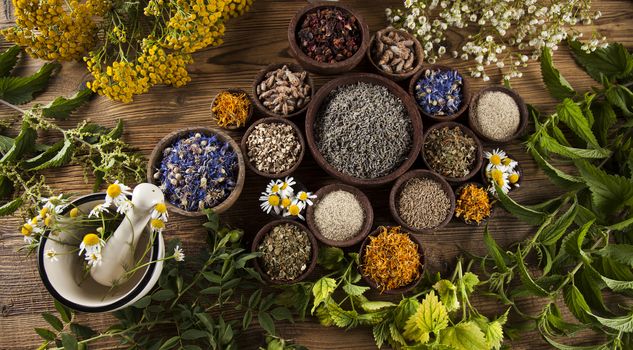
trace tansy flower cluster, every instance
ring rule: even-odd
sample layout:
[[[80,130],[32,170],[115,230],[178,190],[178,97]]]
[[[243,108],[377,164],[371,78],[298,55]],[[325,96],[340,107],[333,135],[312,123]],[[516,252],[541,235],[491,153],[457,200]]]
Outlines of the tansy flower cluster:
[[[519,186],[519,182],[521,175],[518,169],[518,162],[508,157],[504,151],[499,149],[495,149],[491,152],[484,152],[484,156],[489,161],[485,168],[485,174],[486,178],[490,184],[488,190],[491,194],[496,195],[495,183],[502,189],[504,193],[508,193],[512,189]]]
[[[510,1],[506,0],[489,0],[485,1],[473,0],[452,1],[444,0],[404,0],[404,9],[386,9],[387,18],[393,26],[408,30],[419,38],[424,50],[424,55],[431,64],[445,54],[448,46],[446,32],[453,30],[461,31],[468,27],[473,27],[462,46],[451,52],[453,57],[474,61],[474,68],[470,68],[471,76],[489,80],[490,69],[500,69],[504,74],[504,80],[522,76],[521,68],[526,67],[529,60],[536,60],[545,47],[557,50],[559,42],[569,39],[575,40],[583,36],[576,27],[581,23],[587,25],[601,16],[600,12],[591,12],[591,0],[544,1],[540,0]],[[582,47],[587,51],[593,51],[600,45],[606,45],[604,36],[600,40],[595,32],[592,39]]]
[[[273,210],[275,214],[287,217],[305,219],[302,213],[307,207],[313,205],[312,200],[317,197],[310,192],[302,191],[295,192],[292,186],[296,185],[293,177],[287,177],[283,180],[279,179],[273,180],[267,185],[266,189],[259,198],[261,202],[260,206],[262,210],[268,214]]]

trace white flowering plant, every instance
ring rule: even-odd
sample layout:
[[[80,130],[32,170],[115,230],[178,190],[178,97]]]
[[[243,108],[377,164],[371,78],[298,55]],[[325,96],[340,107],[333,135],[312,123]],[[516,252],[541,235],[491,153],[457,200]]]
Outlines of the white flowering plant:
[[[404,0],[404,8],[396,9],[386,8],[387,17],[392,26],[407,30],[416,36],[422,44],[425,56],[431,64],[448,52],[455,58],[476,62],[469,70],[471,76],[489,81],[492,68],[502,70],[504,80],[508,81],[513,78],[522,76],[521,69],[527,67],[529,61],[538,59],[544,48],[556,50],[561,42],[568,39],[577,40],[584,35],[578,29],[579,24],[589,25],[601,16],[600,11],[591,11],[591,0],[577,0],[555,1],[533,0],[518,1],[510,0],[478,0],[444,1],[434,0]],[[588,53],[606,45],[606,39],[594,31],[590,40],[581,46]],[[470,33],[461,47],[451,46],[447,39],[447,31],[466,31]]]
[[[313,193],[301,190],[296,192],[294,187],[296,183],[293,177],[287,177],[283,179],[272,180],[267,186],[265,191],[261,193],[260,200],[260,206],[263,211],[268,214],[272,211],[277,215],[281,215],[284,217],[298,218],[304,221],[303,211],[309,206],[313,205],[313,200],[317,197]]]

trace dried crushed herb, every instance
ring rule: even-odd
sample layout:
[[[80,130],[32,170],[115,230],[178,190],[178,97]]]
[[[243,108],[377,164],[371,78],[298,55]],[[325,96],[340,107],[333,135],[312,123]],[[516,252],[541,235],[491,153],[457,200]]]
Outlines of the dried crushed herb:
[[[296,279],[306,270],[311,258],[312,248],[310,240],[307,234],[295,224],[281,224],[273,228],[262,240],[257,250],[263,254],[260,259],[263,263],[265,273],[273,280],[283,280],[287,281]]]
[[[301,24],[298,34],[298,44],[302,51],[308,56],[318,62],[331,63],[339,62],[347,59],[353,56],[359,49],[361,42],[361,31],[357,18],[352,15],[347,11],[343,9],[335,7],[325,7],[323,8],[318,8],[306,14]]]
[[[299,159],[302,147],[297,134],[292,126],[282,123],[261,123],[256,125],[252,132],[248,135],[246,143],[247,147],[247,154],[251,163],[260,171],[269,174],[277,174],[288,170],[294,166]]]
[[[490,216],[492,207],[488,192],[483,188],[475,184],[468,184],[460,191],[459,196],[456,201],[455,214],[456,217],[460,217],[467,223],[474,222],[478,224]]]
[[[462,89],[463,87],[463,77],[455,70],[434,70],[428,69],[416,83],[415,88],[415,99],[422,109],[428,114],[438,116],[449,116],[454,114],[461,108],[463,95]]]
[[[477,145],[475,140],[464,132],[461,127],[447,127],[437,128],[430,131],[424,142],[424,155],[430,167],[435,171],[447,177],[458,178],[463,177],[468,175],[474,167],[477,155]]]
[[[389,227],[381,226],[379,235],[374,236],[370,236],[370,242],[365,248],[361,267],[362,273],[376,283],[381,290],[390,290],[405,286],[416,280],[420,275],[420,269],[422,265],[417,243],[410,238],[409,234],[401,231],[400,227]]]
[[[212,107],[212,111],[216,122],[219,127],[241,127],[245,125],[251,108],[252,108],[251,103],[246,93],[235,93],[224,91],[217,96]]]

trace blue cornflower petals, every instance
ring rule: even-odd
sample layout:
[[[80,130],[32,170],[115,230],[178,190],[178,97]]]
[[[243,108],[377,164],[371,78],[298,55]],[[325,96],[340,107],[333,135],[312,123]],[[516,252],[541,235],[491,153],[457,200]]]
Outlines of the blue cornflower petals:
[[[455,70],[429,70],[425,71],[421,78],[416,82],[415,89],[415,97],[416,101],[425,113],[437,116],[449,116],[454,114],[462,107],[463,91],[463,77]]]

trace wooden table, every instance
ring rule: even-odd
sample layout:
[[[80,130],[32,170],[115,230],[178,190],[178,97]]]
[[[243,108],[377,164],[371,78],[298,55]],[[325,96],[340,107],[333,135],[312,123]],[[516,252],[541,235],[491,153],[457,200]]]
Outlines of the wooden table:
[[[184,88],[155,87],[147,94],[136,97],[134,103],[122,104],[100,97],[95,99],[62,125],[69,127],[86,118],[111,127],[119,117],[125,121],[125,139],[147,156],[158,141],[170,131],[191,125],[211,126],[209,107],[212,98],[220,89],[234,87],[249,89],[258,70],[269,63],[291,61],[287,40],[287,26],[293,14],[304,5],[306,1],[274,1],[258,0],[248,14],[229,23],[224,44],[220,47],[206,49],[194,55],[195,63],[188,68],[193,81]],[[16,250],[24,243],[17,229],[20,222],[19,218],[4,218],[0,223],[0,350],[37,348],[39,340],[32,328],[46,326],[39,313],[53,309],[53,300],[43,286],[38,275],[34,258]],[[282,335],[314,349],[356,349],[375,348],[370,329],[359,328],[347,332],[334,328],[324,328],[312,321],[302,323],[279,325]],[[483,255],[482,229],[456,223],[452,223],[434,235],[421,236],[435,269],[444,269],[453,262],[462,249]],[[221,218],[233,225],[244,228],[248,237],[254,235],[263,224],[271,219],[259,210],[257,199],[267,180],[248,172],[244,190],[238,202]],[[623,42],[629,48],[633,47],[633,36],[629,35],[633,24],[633,2],[625,0],[595,1],[594,9],[602,11],[603,16],[595,25],[611,41]],[[540,201],[559,191],[536,167],[520,143],[516,143],[504,148],[519,160],[524,170],[523,186],[511,194],[519,201],[527,203]],[[541,80],[538,63],[533,62],[523,78],[512,82],[514,88],[531,104],[543,111],[551,111],[555,101],[548,96]],[[186,254],[192,255],[203,246],[205,233],[201,226],[202,220],[172,215],[166,236],[182,239]],[[77,89],[81,81],[88,78],[83,63],[65,63],[61,72],[53,80],[53,84],[37,101],[49,101],[59,95],[68,95]],[[489,229],[501,244],[509,245],[531,234],[534,229],[513,218],[498,207]],[[45,173],[49,182],[58,192],[83,194],[89,193],[91,185],[83,182],[81,169],[76,165]],[[373,32],[385,25],[384,6],[399,6],[401,0],[377,1],[355,0],[346,2],[363,14]],[[554,55],[555,63],[574,87],[581,90],[589,88],[593,81],[577,67],[564,47]],[[302,167],[293,175],[313,190],[335,181],[319,168],[307,152]],[[389,186],[366,190],[372,202],[376,216],[375,224],[392,223],[387,204]],[[547,348],[535,332],[511,344],[513,349],[528,349]],[[111,315],[79,315],[79,320],[103,331],[112,322]],[[478,308],[486,313],[498,313],[502,308],[490,299],[477,300]],[[43,62],[30,59],[22,59],[18,72],[34,72]],[[243,336],[252,347],[261,341],[260,330],[254,327]],[[580,344],[592,343],[592,336],[581,334],[570,341]],[[466,70],[467,63],[446,58],[443,62]],[[535,308],[540,304],[537,300],[527,300],[524,307]],[[317,76],[316,83],[320,86],[331,78]],[[5,117],[14,113],[2,106],[0,116]],[[5,27],[12,23],[12,19],[3,17],[0,26]],[[475,90],[485,85],[481,80],[472,80]],[[365,62],[356,70],[370,71],[369,65]],[[116,348],[116,343],[105,343],[102,348]],[[231,132],[236,141],[241,138],[241,132]],[[500,82],[499,74],[492,77],[492,82]],[[296,121],[302,128],[303,119],[298,117]],[[423,167],[419,159],[413,168]],[[5,8],[4,14],[13,12]]]

